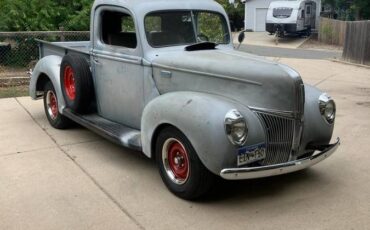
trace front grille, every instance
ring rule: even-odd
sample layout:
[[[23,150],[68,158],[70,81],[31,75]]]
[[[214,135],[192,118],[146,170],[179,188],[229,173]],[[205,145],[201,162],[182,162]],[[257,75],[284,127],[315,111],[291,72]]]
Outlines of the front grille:
[[[294,137],[295,120],[291,118],[287,118],[269,114],[258,112],[257,113],[258,116],[263,123],[265,127],[267,138],[267,145],[266,158],[260,163],[263,165],[267,165],[283,163],[288,161],[292,150],[292,144]]]

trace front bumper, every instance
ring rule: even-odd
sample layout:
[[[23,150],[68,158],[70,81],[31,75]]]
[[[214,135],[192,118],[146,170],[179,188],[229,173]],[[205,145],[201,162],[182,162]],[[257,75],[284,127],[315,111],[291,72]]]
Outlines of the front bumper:
[[[278,27],[280,31],[284,31],[288,33],[293,33],[297,32],[297,24],[278,23],[277,23],[266,23],[266,31],[267,31],[271,33],[275,33]]]
[[[340,144],[340,139],[338,138],[336,143],[330,145],[326,148],[320,152],[310,157],[298,160],[280,164],[272,165],[257,167],[239,168],[235,168],[223,169],[220,174],[221,177],[228,180],[238,180],[258,178],[273,176],[285,174],[301,170],[314,165],[327,158],[336,151]]]

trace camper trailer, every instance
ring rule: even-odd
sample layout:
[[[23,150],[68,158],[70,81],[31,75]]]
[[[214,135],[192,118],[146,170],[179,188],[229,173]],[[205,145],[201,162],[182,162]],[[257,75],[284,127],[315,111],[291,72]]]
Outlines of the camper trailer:
[[[288,34],[293,34],[305,36],[309,36],[311,34],[311,30],[315,28],[316,18],[316,2],[311,0],[290,0],[285,1],[273,1],[270,5],[267,13],[266,20],[266,30],[271,34],[275,34],[280,37],[282,37]]]

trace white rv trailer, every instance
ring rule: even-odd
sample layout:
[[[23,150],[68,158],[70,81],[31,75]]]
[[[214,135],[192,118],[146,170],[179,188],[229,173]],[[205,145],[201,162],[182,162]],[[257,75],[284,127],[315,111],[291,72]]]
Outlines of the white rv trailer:
[[[266,20],[266,30],[271,34],[275,34],[280,37],[281,37],[287,34],[295,34],[307,36],[310,35],[312,29],[316,28],[316,2],[311,0],[288,0],[284,1],[273,1],[270,5],[267,13]]]

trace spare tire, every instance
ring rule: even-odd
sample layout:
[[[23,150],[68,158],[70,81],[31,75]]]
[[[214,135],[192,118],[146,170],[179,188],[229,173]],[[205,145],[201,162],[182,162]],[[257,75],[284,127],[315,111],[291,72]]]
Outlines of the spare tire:
[[[89,65],[84,57],[80,55],[76,54],[66,54],[62,60],[60,71],[60,79],[61,87],[64,99],[67,107],[74,111],[79,113],[83,113],[87,112],[93,100],[94,91],[93,86],[93,82],[91,73]]]

